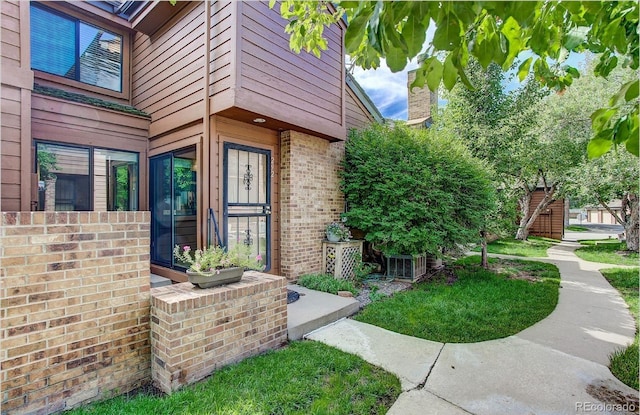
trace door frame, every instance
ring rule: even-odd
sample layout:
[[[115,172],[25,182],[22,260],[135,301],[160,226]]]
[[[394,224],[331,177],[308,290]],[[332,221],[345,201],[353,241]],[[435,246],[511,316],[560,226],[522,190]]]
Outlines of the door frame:
[[[270,148],[264,148],[247,145],[229,141],[223,141],[223,149],[222,204],[222,239],[225,246],[228,246],[228,226],[229,222],[228,181],[228,152],[230,149],[257,153],[266,156],[266,161],[265,165],[267,178],[266,183],[266,200],[264,204],[246,203],[248,204],[236,204],[236,206],[257,206],[262,205],[268,207],[269,211],[263,214],[241,215],[232,215],[232,217],[255,216],[264,216],[266,225],[266,248],[265,272],[271,270],[272,266],[272,245],[271,241],[273,228],[272,217],[273,200],[271,179],[273,174],[272,158],[273,152]]]

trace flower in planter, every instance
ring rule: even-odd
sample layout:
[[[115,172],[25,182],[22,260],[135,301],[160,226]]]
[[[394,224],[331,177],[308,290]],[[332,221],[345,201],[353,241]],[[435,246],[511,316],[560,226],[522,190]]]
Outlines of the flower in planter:
[[[222,269],[236,267],[241,267],[245,269],[264,270],[265,266],[262,262],[262,256],[259,254],[254,258],[249,247],[243,244],[237,244],[229,250],[218,246],[211,246],[203,250],[198,248],[191,256],[191,246],[185,246],[181,249],[179,245],[174,246],[174,257],[180,262],[189,266],[189,270],[202,273],[218,273]]]
[[[334,242],[349,241],[352,236],[349,229],[342,223],[338,222],[332,222],[326,226],[325,231],[328,240]]]

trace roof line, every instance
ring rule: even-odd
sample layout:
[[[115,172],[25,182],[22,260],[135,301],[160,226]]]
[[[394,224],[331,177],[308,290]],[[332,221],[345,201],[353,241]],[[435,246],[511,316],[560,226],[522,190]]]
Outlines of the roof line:
[[[378,123],[384,123],[385,119],[375,104],[360,85],[355,79],[349,72],[345,70],[346,76],[346,83],[353,91],[360,100],[361,102],[374,118]]]

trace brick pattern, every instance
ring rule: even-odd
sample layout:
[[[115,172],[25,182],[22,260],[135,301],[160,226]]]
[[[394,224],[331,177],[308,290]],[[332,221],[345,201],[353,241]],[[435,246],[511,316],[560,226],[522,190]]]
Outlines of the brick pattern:
[[[438,98],[437,93],[431,92],[426,85],[422,88],[411,88],[411,85],[414,81],[416,77],[416,70],[408,71],[408,79],[407,83],[408,93],[408,121],[430,117],[437,112],[437,104]]]
[[[325,237],[324,231],[326,224],[340,219],[340,213],[344,211],[344,197],[340,189],[339,171],[341,168],[340,163],[344,156],[344,142],[331,143],[324,139],[293,131],[286,131],[281,134],[281,178],[280,187],[281,217],[281,274],[291,280],[297,279],[301,274],[321,272],[322,266],[322,242]]]
[[[152,374],[154,385],[168,394],[183,386],[200,380],[222,367],[268,350],[279,347],[287,340],[287,301],[286,279],[282,277],[252,271],[245,272],[240,282],[207,289],[198,289],[189,282],[151,289]]]
[[[2,414],[25,413],[49,413],[63,410],[116,393],[124,393],[148,381],[150,374],[149,305],[150,287],[149,254],[149,226],[150,216],[148,212],[3,212],[0,234],[0,262],[1,324],[0,375],[2,398]]]

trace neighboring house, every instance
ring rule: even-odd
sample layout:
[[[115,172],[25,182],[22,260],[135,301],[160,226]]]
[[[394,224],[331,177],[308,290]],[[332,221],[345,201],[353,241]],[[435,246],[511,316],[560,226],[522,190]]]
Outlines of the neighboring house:
[[[267,271],[291,278],[321,269],[321,241],[325,224],[337,219],[345,207],[337,174],[348,129],[383,121],[380,113],[345,69],[343,42],[345,27],[337,24],[326,31],[330,45],[320,58],[291,52],[279,12],[269,9],[268,2],[238,2],[232,0],[211,2],[178,2],[175,6],[163,1],[69,1],[35,2],[4,1],[2,7],[2,116],[1,211],[58,210],[151,210],[151,272],[182,282],[186,280],[181,268],[172,257],[173,245],[203,246],[217,240],[213,224],[218,223],[223,244],[245,243],[267,260]]]
[[[619,224],[614,216],[611,212],[601,205],[596,206],[587,206],[582,210],[586,211],[586,221],[590,223],[599,224],[606,224],[617,225]],[[621,218],[623,217],[622,210],[622,202],[619,198],[611,201],[607,204],[611,210]]]
[[[433,115],[437,113],[438,97],[437,91],[432,93],[425,84],[424,88],[411,87],[411,84],[415,81],[417,69],[408,72],[407,84],[408,94],[408,110],[407,125],[414,128],[429,128],[433,123]]]

